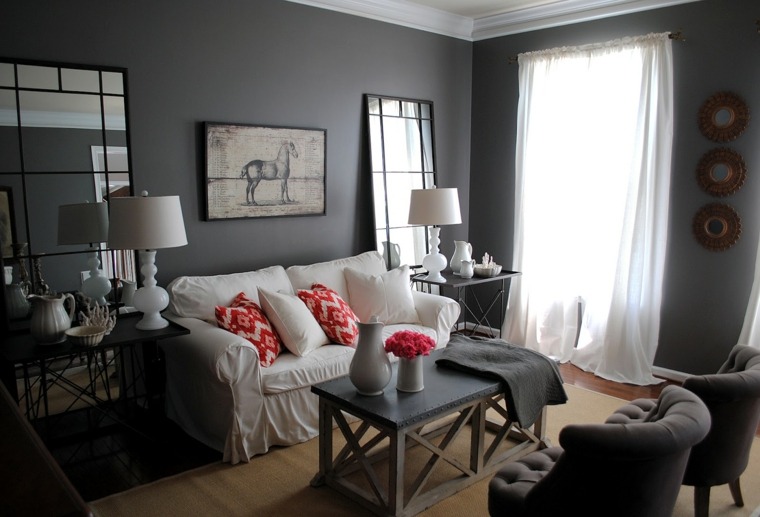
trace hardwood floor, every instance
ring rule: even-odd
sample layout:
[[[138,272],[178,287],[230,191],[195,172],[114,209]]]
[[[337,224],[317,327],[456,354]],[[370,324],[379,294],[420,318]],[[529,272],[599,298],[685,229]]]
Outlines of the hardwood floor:
[[[208,448],[188,436],[172,422],[167,419],[159,409],[139,412],[130,423],[131,430],[110,424],[107,431],[90,433],[85,441],[50,441],[49,448],[69,478],[85,500],[90,501],[168,476],[221,460],[221,453]],[[658,385],[645,387],[611,382],[595,376],[569,364],[562,364],[559,369],[566,383],[626,400],[632,400],[639,397],[656,398],[667,382]],[[63,428],[61,420],[54,425],[58,431],[86,431],[93,416],[81,410],[78,414],[79,421],[73,420]]]
[[[656,385],[642,386],[613,382],[594,375],[583,370],[569,363],[560,364],[560,372],[565,383],[625,400],[633,400],[637,398],[657,398],[664,387],[670,384],[681,384],[664,379],[662,383]]]

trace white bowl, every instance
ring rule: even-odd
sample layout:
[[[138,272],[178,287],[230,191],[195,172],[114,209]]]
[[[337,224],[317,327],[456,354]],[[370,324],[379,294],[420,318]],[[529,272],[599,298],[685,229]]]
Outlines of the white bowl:
[[[83,346],[94,346],[100,343],[103,339],[107,329],[102,326],[77,326],[66,330],[65,333],[68,338],[73,344]]]
[[[502,269],[502,265],[495,265],[492,267],[485,267],[481,265],[480,266],[476,265],[474,268],[474,272],[475,276],[482,277],[492,277],[498,275]]]

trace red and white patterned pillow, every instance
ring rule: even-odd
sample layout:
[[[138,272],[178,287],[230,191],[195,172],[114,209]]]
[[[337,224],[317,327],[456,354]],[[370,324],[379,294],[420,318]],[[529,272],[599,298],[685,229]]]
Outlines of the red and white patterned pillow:
[[[339,296],[337,292],[319,283],[314,283],[311,290],[300,289],[297,293],[298,297],[304,302],[329,338],[333,342],[349,346],[354,346],[359,336],[358,319],[351,307]]]
[[[259,305],[241,292],[235,298],[230,307],[215,306],[215,315],[218,326],[248,340],[258,350],[261,367],[271,366],[280,353],[282,347],[280,338],[272,326]]]

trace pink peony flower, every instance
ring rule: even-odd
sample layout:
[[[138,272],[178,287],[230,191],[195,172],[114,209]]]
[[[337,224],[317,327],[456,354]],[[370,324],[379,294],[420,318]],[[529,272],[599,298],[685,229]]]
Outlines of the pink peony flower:
[[[412,359],[420,355],[427,356],[435,346],[435,341],[428,336],[419,332],[405,330],[396,332],[389,337],[385,343],[385,351],[394,355],[408,359]]]

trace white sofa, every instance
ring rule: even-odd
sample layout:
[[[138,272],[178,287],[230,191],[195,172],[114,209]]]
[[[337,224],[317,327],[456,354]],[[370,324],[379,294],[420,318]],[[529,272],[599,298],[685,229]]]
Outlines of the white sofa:
[[[318,434],[318,399],[310,390],[311,385],[347,374],[354,351],[352,347],[334,344],[320,346],[303,357],[283,352],[269,368],[260,366],[257,349],[247,340],[217,326],[214,314],[215,305],[226,306],[241,291],[254,301],[259,302],[258,288],[293,294],[299,289],[310,289],[315,281],[333,289],[353,308],[358,304],[376,303],[378,299],[358,300],[364,293],[355,291],[353,304],[344,273],[346,267],[383,278],[388,275],[382,255],[375,251],[348,258],[302,266],[274,266],[255,271],[216,276],[180,277],[169,283],[170,306],[164,315],[191,330],[189,335],[159,342],[166,359],[166,414],[191,436],[223,454],[224,461],[237,463],[266,452],[272,445],[291,445],[311,439]],[[407,283],[419,323],[386,324],[383,334],[385,339],[395,331],[409,329],[423,332],[435,339],[437,348],[445,347],[450,331],[460,315],[460,304],[448,298],[411,290]]]

